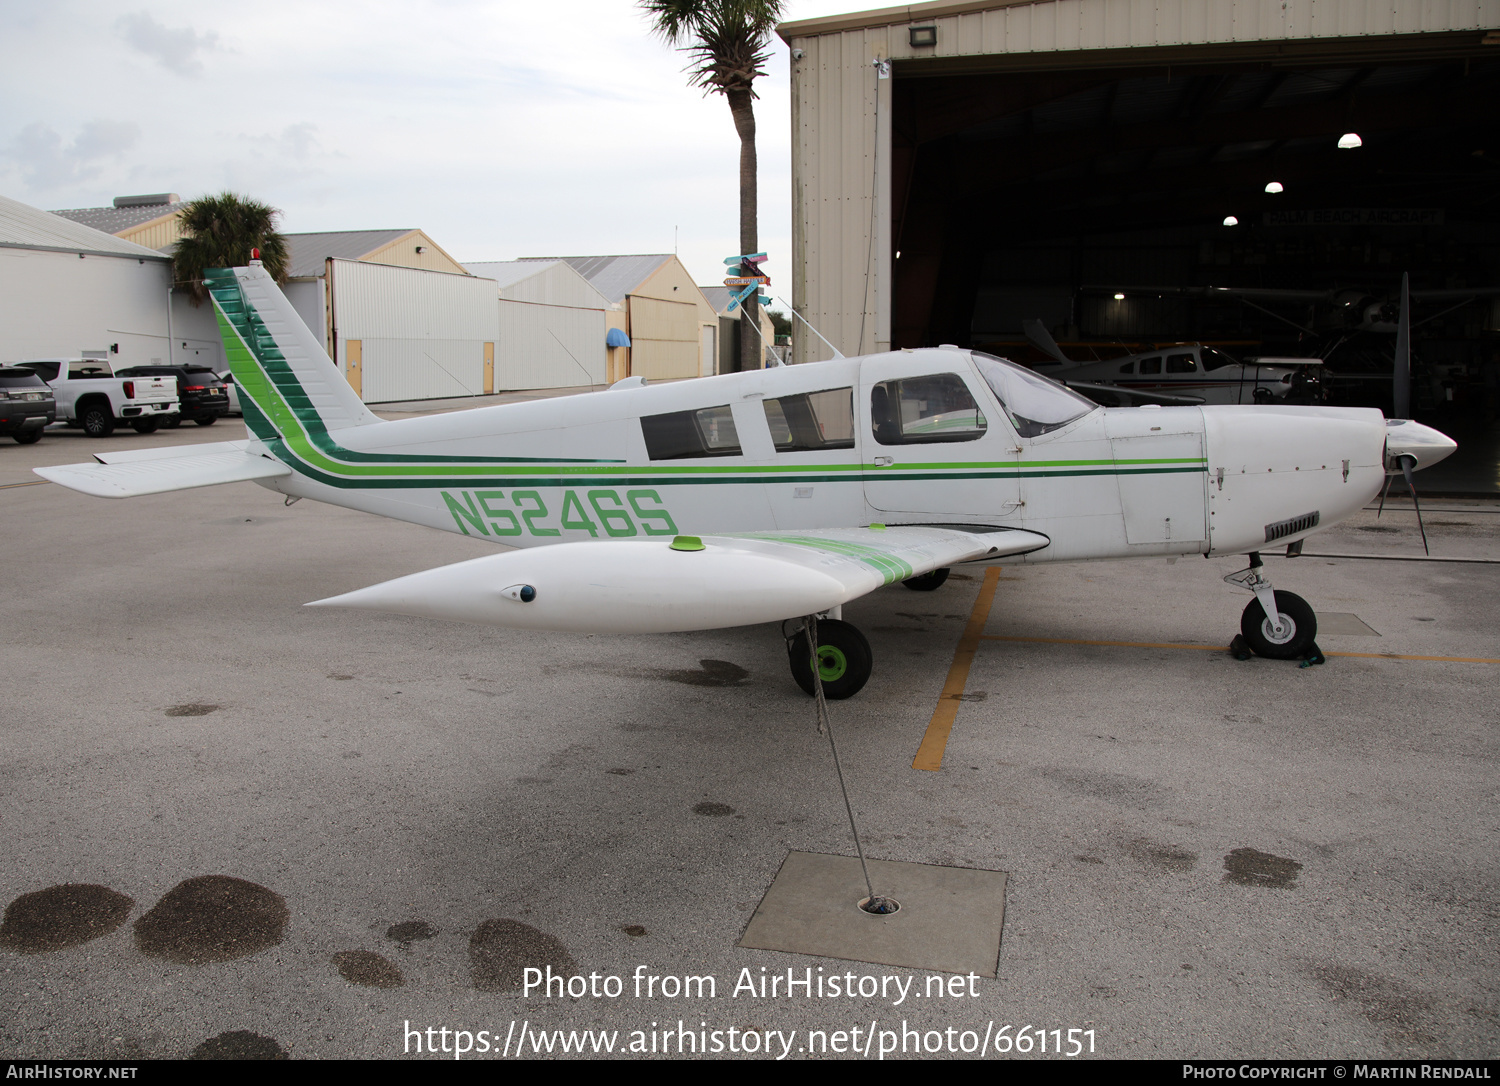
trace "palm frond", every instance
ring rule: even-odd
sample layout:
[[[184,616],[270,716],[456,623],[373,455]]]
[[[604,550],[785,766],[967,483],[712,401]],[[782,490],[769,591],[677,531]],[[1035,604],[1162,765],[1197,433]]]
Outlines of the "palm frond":
[[[190,288],[197,302],[207,298],[203,282],[204,270],[210,268],[242,266],[249,261],[253,250],[258,249],[265,268],[279,284],[286,284],[289,257],[285,239],[276,229],[280,211],[266,204],[227,191],[217,195],[202,197],[191,202],[183,209],[180,221],[182,236],[173,255],[175,281]]]

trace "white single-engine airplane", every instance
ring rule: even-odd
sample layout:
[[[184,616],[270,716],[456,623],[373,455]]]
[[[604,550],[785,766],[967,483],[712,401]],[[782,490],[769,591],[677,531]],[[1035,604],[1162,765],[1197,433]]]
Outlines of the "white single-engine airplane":
[[[1438,461],[1456,446],[1438,431],[1365,409],[1198,407],[1103,408],[1014,363],[955,348],[909,350],[650,386],[632,378],[606,391],[398,421],[380,421],[365,407],[257,261],[248,266],[206,275],[251,439],[99,456],[100,463],[34,469],[45,478],[97,496],[124,497],[251,479],[292,499],[310,498],[521,548],[422,572],[317,603],[532,629],[631,633],[689,631],[818,616],[818,673],[830,698],[856,694],[871,673],[869,646],[857,629],[839,620],[841,605],[889,583],[935,589],[956,563],[1006,557],[1025,563],[1195,554],[1251,556],[1251,566],[1228,579],[1254,592],[1240,625],[1259,654],[1292,659],[1312,647],[1316,617],[1300,597],[1272,590],[1257,553],[1348,517],[1378,493],[1386,476]],[[793,676],[809,694],[815,689],[805,624],[787,640]]]

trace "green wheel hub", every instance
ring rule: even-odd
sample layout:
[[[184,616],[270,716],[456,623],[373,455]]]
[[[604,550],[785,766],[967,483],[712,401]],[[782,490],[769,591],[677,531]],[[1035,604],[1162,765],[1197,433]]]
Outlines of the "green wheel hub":
[[[824,645],[819,647],[817,655],[818,661],[819,676],[822,682],[835,682],[844,676],[848,669],[848,662],[847,658],[842,650],[832,645]]]

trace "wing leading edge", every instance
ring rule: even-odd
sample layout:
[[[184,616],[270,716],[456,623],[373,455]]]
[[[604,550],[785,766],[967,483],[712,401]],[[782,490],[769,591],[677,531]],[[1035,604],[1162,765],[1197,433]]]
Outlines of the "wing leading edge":
[[[770,622],[825,611],[888,584],[962,562],[1026,553],[1049,545],[1046,535],[1019,530],[977,532],[917,527],[872,528],[774,532],[637,541],[584,541],[497,554],[418,573],[309,604],[357,608],[526,629],[608,633],[682,632]]]

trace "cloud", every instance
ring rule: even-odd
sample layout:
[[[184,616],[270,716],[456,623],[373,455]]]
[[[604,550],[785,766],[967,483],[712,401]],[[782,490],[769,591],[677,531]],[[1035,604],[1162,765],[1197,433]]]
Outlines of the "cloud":
[[[190,27],[171,29],[160,23],[147,12],[142,11],[120,17],[115,26],[126,42],[170,71],[183,75],[192,75],[202,71],[203,64],[196,54],[217,49],[217,34],[210,32],[198,33]]]
[[[36,122],[23,129],[3,155],[18,167],[28,185],[34,189],[52,189],[91,179],[101,174],[103,160],[119,157],[136,145],[141,135],[140,128],[135,123],[99,120],[85,124],[71,145],[65,146],[62,138],[52,127]]]

